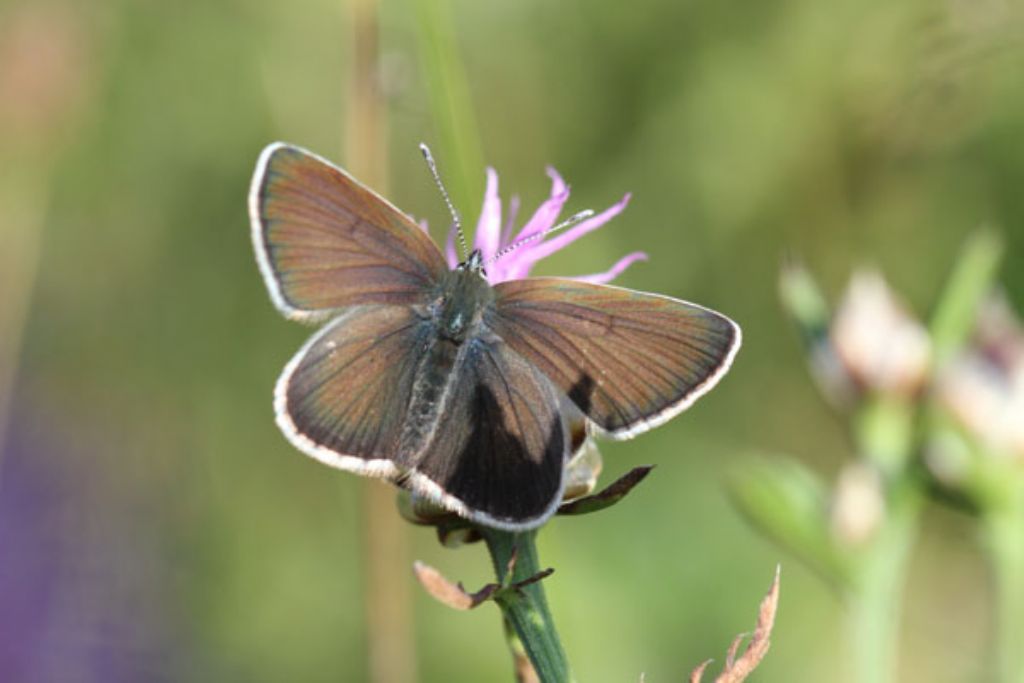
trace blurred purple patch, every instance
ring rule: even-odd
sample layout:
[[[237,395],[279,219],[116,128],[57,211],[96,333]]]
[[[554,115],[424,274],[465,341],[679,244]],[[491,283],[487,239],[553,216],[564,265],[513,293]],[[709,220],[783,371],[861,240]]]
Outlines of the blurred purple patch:
[[[97,465],[97,458],[56,442],[51,433],[24,429],[27,420],[15,418],[0,458],[0,680],[4,683],[105,683],[178,680],[175,649],[165,617],[175,611],[161,609],[165,593],[158,573],[152,573],[154,544],[139,540],[153,537],[145,515],[125,514],[124,501],[106,487],[101,477],[82,465]]]

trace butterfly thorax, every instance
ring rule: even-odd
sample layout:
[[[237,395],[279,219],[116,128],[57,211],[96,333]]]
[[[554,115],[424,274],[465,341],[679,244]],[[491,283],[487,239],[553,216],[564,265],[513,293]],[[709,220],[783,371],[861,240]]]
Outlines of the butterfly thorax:
[[[441,290],[433,308],[433,314],[439,336],[456,344],[461,344],[478,328],[484,312],[494,302],[494,292],[484,275],[480,262],[479,252],[475,250],[467,261],[448,273],[441,286]]]

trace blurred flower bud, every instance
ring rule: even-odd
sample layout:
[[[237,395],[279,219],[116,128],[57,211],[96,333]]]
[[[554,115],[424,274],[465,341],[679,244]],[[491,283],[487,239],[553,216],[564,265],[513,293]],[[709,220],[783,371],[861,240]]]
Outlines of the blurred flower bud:
[[[917,393],[925,382],[930,361],[931,344],[927,333],[923,326],[911,316],[890,289],[880,274],[872,270],[855,272],[830,326],[830,339],[836,354],[847,374],[856,386],[866,392],[908,397]]]
[[[804,342],[812,375],[824,397],[836,408],[848,407],[856,393],[856,389],[842,365],[829,338],[829,328],[831,313],[818,285],[803,263],[794,258],[789,258],[783,265],[779,279],[780,297],[784,307],[796,323]]]
[[[944,491],[960,491],[968,485],[975,472],[974,454],[962,431],[943,427],[933,429],[923,454],[924,464],[935,481]]]
[[[875,468],[865,463],[857,462],[845,466],[840,472],[831,506],[830,517],[830,524],[833,537],[846,547],[862,545],[871,539],[882,521],[885,513],[885,501],[882,490],[881,476]]]
[[[1024,461],[1024,330],[1003,296],[991,296],[980,309],[972,342],[951,361],[938,377],[937,392],[939,402],[967,432],[975,437],[986,452],[1010,457]]]

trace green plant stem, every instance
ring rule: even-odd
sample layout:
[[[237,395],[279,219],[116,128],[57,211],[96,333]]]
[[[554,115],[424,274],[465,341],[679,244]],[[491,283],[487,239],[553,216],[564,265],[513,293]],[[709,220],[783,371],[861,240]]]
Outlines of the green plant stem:
[[[871,544],[864,552],[855,581],[848,595],[848,626],[851,651],[853,680],[862,683],[886,683],[896,680],[900,619],[907,568],[918,525],[921,503],[916,491],[904,484],[904,489],[889,497],[887,515]]]
[[[517,589],[508,587],[495,595],[495,601],[500,608],[505,619],[515,632],[526,651],[541,683],[566,683],[572,679],[567,658],[561,644],[546,602],[542,582],[537,581]],[[487,529],[481,529],[500,583],[507,586],[530,579],[541,571],[536,550],[536,531],[516,533]],[[514,551],[516,555],[512,576],[507,576],[508,565]]]
[[[909,460],[914,447],[916,412],[904,398],[879,396],[868,400],[854,420],[854,438],[858,451],[880,474],[885,496],[886,509],[874,536],[866,546],[858,549],[853,580],[848,593],[849,618],[849,643],[851,647],[853,680],[859,683],[888,683],[896,679],[903,592],[911,551],[916,538],[923,498],[918,480],[913,476]]]
[[[994,662],[996,675],[994,679],[1003,683],[1024,683],[1024,500],[1019,494],[1011,505],[987,510],[982,514],[981,528],[994,585],[993,603],[994,615]]]

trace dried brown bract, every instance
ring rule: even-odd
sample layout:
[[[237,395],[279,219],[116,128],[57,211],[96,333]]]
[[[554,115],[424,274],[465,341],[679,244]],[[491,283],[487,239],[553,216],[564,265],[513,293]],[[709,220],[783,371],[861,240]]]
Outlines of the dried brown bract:
[[[780,567],[777,567],[775,577],[768,593],[761,603],[756,627],[746,648],[738,657],[739,649],[746,634],[741,634],[734,639],[727,652],[725,667],[716,679],[714,683],[738,683],[745,680],[756,668],[764,658],[770,646],[770,636],[773,627],[779,599]],[[694,669],[690,677],[690,683],[701,683],[703,673],[712,660],[707,660]]]

